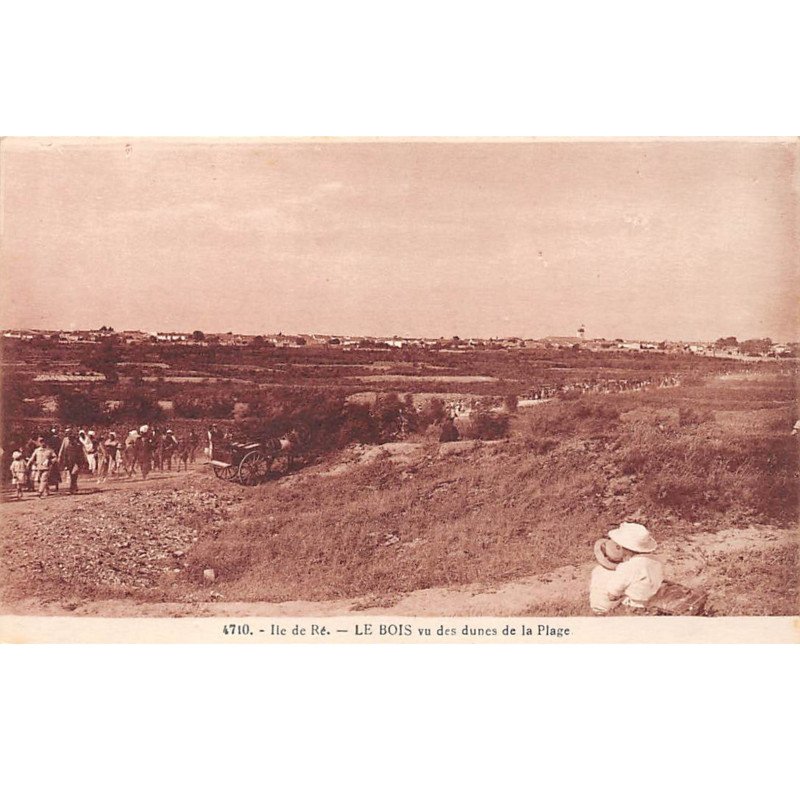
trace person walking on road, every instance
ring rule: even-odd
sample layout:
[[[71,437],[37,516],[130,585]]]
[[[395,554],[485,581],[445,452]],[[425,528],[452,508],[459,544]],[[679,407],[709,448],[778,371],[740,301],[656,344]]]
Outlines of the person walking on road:
[[[124,468],[129,478],[133,478],[138,461],[138,453],[139,449],[138,444],[139,434],[138,430],[134,429],[129,432],[125,440],[124,459]]]
[[[12,454],[12,460],[10,468],[12,479],[12,485],[15,490],[15,499],[21,500],[24,486],[27,480],[27,468],[21,451],[15,450]]]
[[[136,457],[141,470],[142,479],[146,479],[152,467],[152,460],[154,444],[148,425],[142,425],[139,429],[139,436],[136,442]]]
[[[160,443],[162,462],[162,470],[172,471],[172,461],[178,446],[178,442],[171,429],[167,429]]]
[[[50,474],[51,470],[56,466],[57,460],[57,455],[53,450],[45,441],[43,437],[37,438],[37,446],[29,460],[28,467],[32,469],[35,474],[35,483],[38,488],[38,496],[41,498],[49,496]]]
[[[62,443],[58,456],[60,467],[68,473],[69,479],[69,494],[75,494],[78,492],[78,480],[81,468],[85,465],[85,451],[77,436],[70,430]]]
[[[33,435],[31,435],[22,450],[25,461],[29,463],[38,445],[36,440]],[[35,485],[36,477],[34,471],[28,467],[25,488],[26,491],[31,492],[35,491]]]
[[[89,429],[88,433],[80,432],[79,436],[84,449],[89,470],[94,476],[97,472],[97,444],[95,440],[95,431]]]
[[[207,454],[210,461],[216,458],[223,441],[223,435],[216,424],[212,423],[209,428],[207,434],[208,443]]]
[[[102,473],[103,481],[107,479],[109,475],[115,475],[117,471],[117,455],[119,448],[119,442],[115,432],[110,432],[106,438],[102,442],[102,449],[104,456],[104,461],[102,469]]]
[[[193,428],[191,428],[188,437],[188,459],[189,463],[195,463],[195,454],[199,442],[197,434]]]

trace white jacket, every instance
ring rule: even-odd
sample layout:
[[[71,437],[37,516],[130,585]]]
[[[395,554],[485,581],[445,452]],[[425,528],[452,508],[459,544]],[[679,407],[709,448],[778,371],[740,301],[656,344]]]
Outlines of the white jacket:
[[[600,565],[596,566],[592,573],[590,584],[590,604],[593,611],[600,614],[608,612],[621,603],[635,607],[643,607],[656,593],[663,582],[663,564],[652,555],[638,554],[619,564],[615,570],[610,570]]]

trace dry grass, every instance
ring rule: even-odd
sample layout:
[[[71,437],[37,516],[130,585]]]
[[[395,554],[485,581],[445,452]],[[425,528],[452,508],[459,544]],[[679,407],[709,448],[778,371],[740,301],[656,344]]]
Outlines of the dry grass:
[[[721,527],[754,523],[788,524],[797,520],[798,448],[788,432],[772,433],[776,408],[762,405],[770,387],[760,383],[758,397],[733,382],[706,388],[688,387],[693,403],[704,390],[707,406],[716,395],[723,407],[737,406],[744,395],[753,401],[752,424],[742,431],[716,422],[714,414],[680,415],[692,405],[678,390],[541,405],[517,415],[510,441],[482,445],[463,455],[442,457],[430,442],[413,467],[382,459],[334,477],[311,477],[287,487],[271,484],[251,492],[218,537],[203,537],[191,554],[191,573],[198,581],[204,567],[214,567],[227,599],[255,600],[324,599],[367,595],[388,596],[423,588],[474,583],[492,584],[585,561],[593,540],[624,518],[644,521],[661,540],[691,529],[692,523]],[[779,397],[784,387],[776,380],[771,387]],[[794,412],[784,400],[781,414]]]
[[[399,454],[347,462],[339,455],[328,456],[329,462],[253,489],[236,488],[205,477],[196,477],[199,486],[225,498],[226,519],[191,520],[199,539],[186,553],[187,568],[167,575],[157,588],[157,600],[178,601],[209,595],[202,570],[215,569],[215,589],[229,602],[368,598],[367,604],[387,604],[413,590],[474,584],[489,586],[591,560],[592,542],[623,519],[645,522],[659,541],[678,540],[701,524],[708,531],[757,523],[786,526],[798,522],[799,438],[788,435],[797,413],[793,378],[774,375],[758,381],[722,381],[658,390],[553,402],[518,410],[505,439],[440,446],[434,434],[416,434],[417,447]],[[797,606],[796,548],[791,552],[720,556],[714,567],[715,613],[791,613]],[[586,614],[586,597],[530,608],[536,616]],[[131,600],[148,599],[147,591],[132,588]],[[30,588],[29,578],[19,572],[20,587]]]
[[[793,616],[800,614],[800,566],[798,562],[798,546],[793,544],[760,552],[750,551],[723,554],[710,558],[708,571],[715,576],[708,588],[712,597],[710,613],[717,615],[738,616],[784,615]]]

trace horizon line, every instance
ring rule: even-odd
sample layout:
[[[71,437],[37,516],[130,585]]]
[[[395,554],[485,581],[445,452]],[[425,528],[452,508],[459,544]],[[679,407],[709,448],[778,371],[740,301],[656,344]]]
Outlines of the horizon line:
[[[390,340],[459,341],[506,341],[510,340],[531,341],[545,341],[549,339],[573,339],[586,342],[599,341],[648,342],[706,343],[728,338],[734,338],[738,341],[752,341],[768,339],[773,342],[782,341],[769,336],[742,338],[734,333],[724,336],[718,336],[714,339],[659,337],[652,338],[638,337],[629,338],[592,336],[583,337],[574,334],[554,333],[540,336],[502,335],[485,337],[472,335],[464,336],[457,334],[450,336],[348,333],[325,333],[311,330],[291,332],[278,331],[274,332],[248,333],[233,331],[205,331],[198,328],[191,330],[171,330],[163,329],[155,331],[130,328],[117,329],[111,326],[103,326],[96,328],[51,328],[13,327],[0,329],[0,333],[18,332],[71,334],[84,333],[137,333],[151,336],[159,334],[166,335],[185,335],[192,336],[195,331],[199,331],[205,336],[278,337],[301,337],[306,336],[335,338]]]

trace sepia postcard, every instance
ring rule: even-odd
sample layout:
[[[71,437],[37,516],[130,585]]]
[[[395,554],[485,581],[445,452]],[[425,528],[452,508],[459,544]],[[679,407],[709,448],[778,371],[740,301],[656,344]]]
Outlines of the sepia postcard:
[[[413,643],[800,642],[799,510],[800,182],[798,139],[231,139],[7,138],[0,141],[0,310],[2,405],[0,420],[0,642]]]

